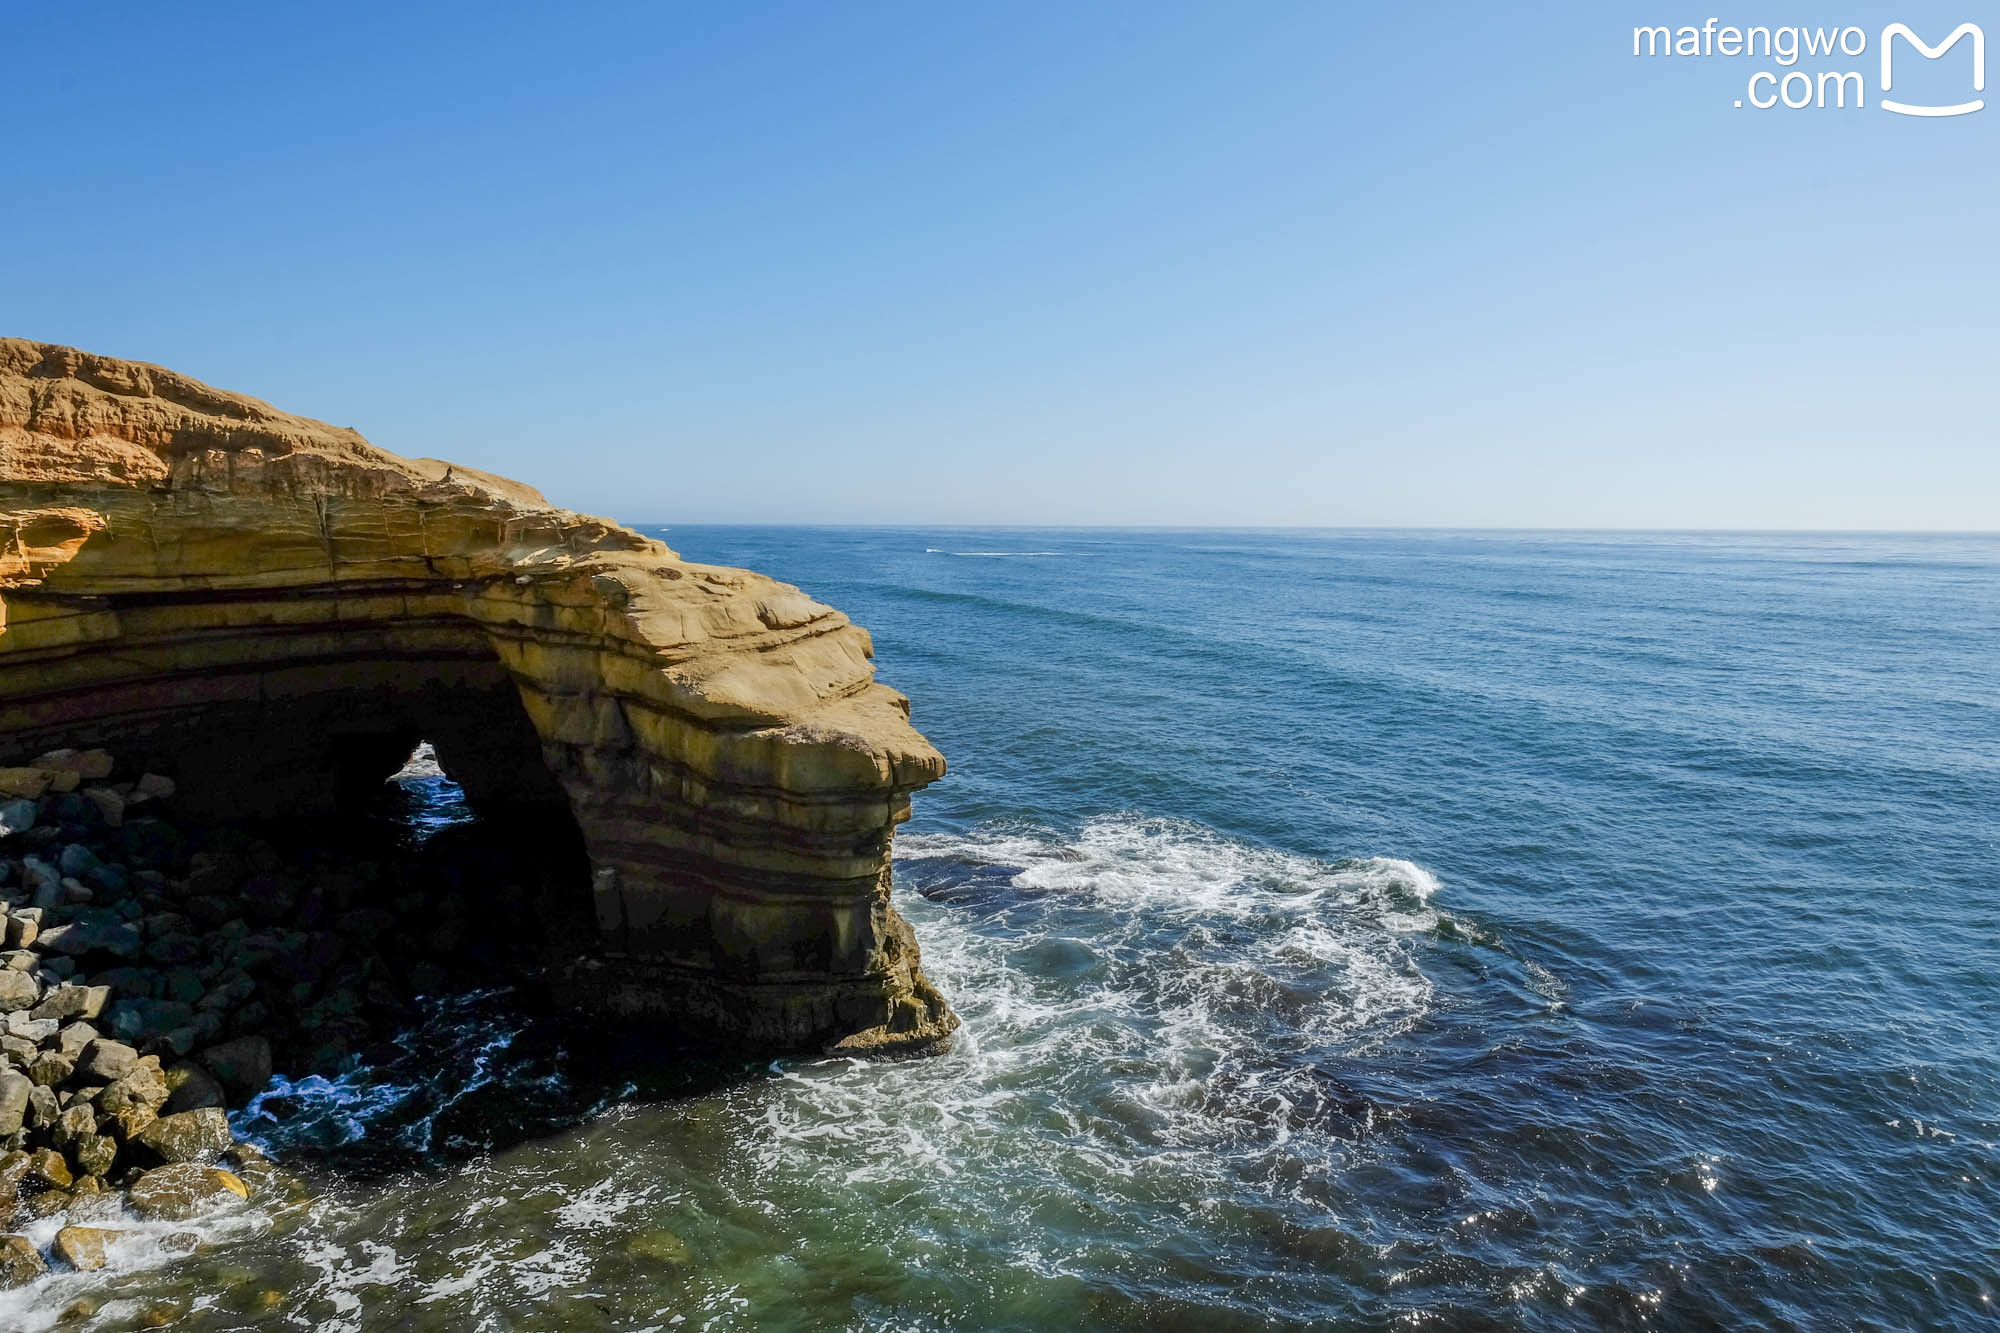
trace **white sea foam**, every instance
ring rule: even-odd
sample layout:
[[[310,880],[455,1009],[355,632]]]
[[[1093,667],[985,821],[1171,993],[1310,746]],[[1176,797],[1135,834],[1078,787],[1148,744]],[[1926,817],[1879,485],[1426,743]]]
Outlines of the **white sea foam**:
[[[1171,1254],[1196,1218],[1272,1200],[1317,1211],[1368,1107],[1332,1079],[1423,1019],[1433,993],[1420,965],[1422,931],[1449,926],[1436,880],[1418,865],[1385,857],[1332,862],[1264,848],[1185,821],[1111,814],[1069,832],[1019,823],[901,840],[897,899],[916,923],[928,970],[955,1002],[966,1024],[949,1055],[918,1061],[788,1060],[686,1105],[616,1108],[578,1129],[373,1196],[324,1198],[301,1230],[280,1240],[296,1267],[287,1318],[356,1331],[377,1313],[420,1306],[467,1327],[498,1326],[522,1308],[617,1280],[628,1237],[661,1226],[688,1237],[695,1254],[737,1253],[737,1267],[712,1271],[698,1261],[631,1310],[631,1323],[731,1326],[742,1318],[744,1279],[778,1290],[806,1279],[749,1237],[839,1229],[865,1257],[870,1234],[895,1227],[900,1263],[945,1257],[968,1228],[992,1238],[1019,1271],[1050,1279],[1085,1277],[1099,1264],[1075,1240],[1114,1216],[1122,1248]],[[496,1074],[512,1030],[469,1006],[442,1005],[409,1049],[453,1051],[449,1083],[395,1069],[277,1083],[235,1119],[246,1138],[271,1130],[280,1097],[286,1138],[336,1145],[394,1131],[414,1148],[442,1109]],[[47,1279],[0,1313],[33,1308],[45,1328],[74,1289],[104,1291],[96,1277]],[[201,1223],[205,1239],[270,1224],[246,1207]],[[163,1259],[136,1248],[115,1261],[139,1269]]]
[[[1301,1175],[1324,1171],[1354,1100],[1326,1081],[1323,1066],[1392,1039],[1425,1015],[1433,993],[1408,940],[1439,923],[1437,880],[1419,866],[1389,857],[1332,862],[1257,847],[1187,822],[1119,814],[1092,820],[1073,836],[1031,826],[992,826],[970,834],[908,835],[898,846],[904,880],[923,885],[939,902],[910,901],[929,972],[952,997],[966,1023],[950,1056],[899,1065],[832,1060],[787,1066],[776,1097],[768,1085],[748,1091],[761,1132],[755,1172],[772,1180],[822,1170],[836,1154],[849,1188],[887,1190],[916,1179],[989,1192],[1002,1179],[1018,1197],[965,1200],[965,1207],[1032,1210],[1040,1197],[1152,1196],[1168,1177],[1204,1176],[1217,1200],[1239,1190],[1297,1189]],[[1060,1273],[1060,1259],[1023,1252],[1022,1263]]]

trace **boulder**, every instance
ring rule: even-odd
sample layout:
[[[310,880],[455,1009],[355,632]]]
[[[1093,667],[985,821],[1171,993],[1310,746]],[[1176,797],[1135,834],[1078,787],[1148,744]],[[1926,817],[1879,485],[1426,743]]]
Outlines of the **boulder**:
[[[184,1221],[209,1208],[248,1197],[248,1187],[230,1171],[191,1162],[184,1162],[159,1167],[146,1172],[129,1188],[128,1201],[134,1213],[148,1220]]]
[[[28,1153],[28,1166],[21,1180],[22,1191],[35,1190],[68,1190],[75,1180],[62,1155],[50,1149],[34,1149]]]
[[[67,1226],[58,1231],[51,1249],[60,1261],[76,1271],[92,1271],[103,1268],[106,1262],[106,1246],[118,1240],[124,1233],[116,1230],[76,1226]]]
[[[166,776],[149,772],[139,777],[134,787],[134,795],[151,800],[171,798],[176,792],[177,788],[174,780]]]
[[[84,1052],[101,1035],[88,1022],[78,1019],[65,1024],[57,1035],[56,1047],[60,1052],[73,1058],[81,1057]],[[107,1078],[101,1081],[111,1081]]]
[[[98,1037],[85,1047],[77,1067],[80,1073],[98,1082],[107,1083],[115,1082],[130,1073],[138,1058],[138,1052],[130,1046],[113,1040]]]
[[[209,1071],[196,1061],[181,1059],[164,1068],[164,1080],[170,1092],[163,1114],[172,1114],[196,1109],[225,1107],[228,1101],[226,1089]]]
[[[193,1017],[193,1007],[177,1001],[153,1000],[135,997],[120,1000],[113,1005],[106,1019],[107,1026],[118,1037],[129,1042],[159,1037],[187,1024]]]
[[[233,1141],[226,1114],[217,1106],[163,1115],[135,1136],[133,1143],[162,1162],[182,1163],[212,1160],[228,1149]]]
[[[38,938],[42,913],[41,909],[29,908],[9,913],[6,924],[6,945],[13,949],[24,949],[35,944]]]
[[[171,1091],[157,1062],[142,1059],[128,1075],[106,1087],[96,1099],[100,1112],[114,1115],[131,1107],[142,1107],[155,1114],[167,1102]]]
[[[35,827],[38,816],[37,802],[29,799],[17,798],[0,802],[0,838],[27,831]]]
[[[101,1015],[109,998],[109,987],[90,985],[64,984],[48,992],[30,1013],[34,1019],[60,1022],[72,1019],[95,1019]]]
[[[47,1087],[58,1087],[69,1079],[75,1071],[75,1061],[54,1050],[43,1050],[29,1064],[27,1072],[32,1082]]]
[[[95,805],[99,813],[100,821],[104,827],[114,829],[122,825],[126,803],[125,798],[111,788],[99,786],[86,787],[81,794]]]
[[[100,911],[88,913],[76,912],[73,920],[65,924],[49,927],[41,932],[38,947],[45,951],[73,957],[94,953],[104,953],[128,960],[138,958],[145,947],[139,928],[128,922]]]
[[[23,888],[30,898],[30,907],[46,910],[60,906],[63,898],[62,876],[55,866],[32,855],[22,859]]]
[[[0,798],[36,800],[49,790],[53,776],[49,771],[31,767],[0,767]]]
[[[29,1077],[9,1068],[0,1074],[0,1137],[15,1134],[23,1128],[30,1105],[31,1095],[37,1085]]]
[[[51,1018],[37,1018],[30,1012],[15,1011],[0,1017],[0,1028],[10,1035],[24,1039],[37,1046],[56,1036],[62,1025],[58,1020]]]
[[[109,777],[114,769],[114,759],[107,751],[100,749],[78,750],[74,749],[61,749],[47,752],[32,761],[33,767],[58,772],[73,772],[81,781],[100,781]]]
[[[100,1114],[99,1120],[100,1128],[106,1130],[113,1138],[122,1143],[127,1143],[157,1120],[156,1112],[144,1103],[128,1102],[114,1112]]]
[[[205,1049],[199,1057],[200,1064],[213,1073],[225,1092],[229,1103],[240,1105],[265,1087],[270,1081],[273,1070],[273,1058],[270,1042],[263,1036],[253,1035],[239,1038]]]
[[[41,999],[41,987],[34,977],[24,972],[10,968],[0,971],[0,1012],[31,1010]]]
[[[99,1133],[79,1135],[68,1147],[70,1160],[75,1163],[77,1170],[84,1179],[101,1178],[108,1175],[116,1163],[119,1155],[119,1143],[112,1135]]]
[[[47,1273],[48,1267],[35,1245],[26,1236],[9,1234],[0,1237],[0,1288],[11,1288],[21,1286]]]
[[[67,1150],[79,1137],[96,1134],[97,1125],[95,1113],[89,1103],[73,1103],[60,1113],[50,1135],[51,1141],[56,1148]]]

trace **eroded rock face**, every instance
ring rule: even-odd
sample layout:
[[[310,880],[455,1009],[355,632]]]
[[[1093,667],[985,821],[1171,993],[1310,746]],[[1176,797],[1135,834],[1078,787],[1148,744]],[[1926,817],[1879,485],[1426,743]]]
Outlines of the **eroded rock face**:
[[[616,1014],[658,1017],[750,1043],[793,1048],[914,1049],[942,1040],[957,1021],[922,973],[913,934],[888,903],[889,843],[914,791],[943,775],[944,760],[909,724],[907,699],[875,681],[867,633],[793,588],[745,571],[686,563],[661,543],[606,521],[553,508],[527,486],[434,460],[404,460],[342,430],[152,367],[19,340],[0,340],[0,770],[56,748],[105,749],[176,782],[183,809],[226,816],[320,811],[390,775],[423,738],[478,805],[567,804],[590,856],[600,955],[575,968],[568,987],[578,1002]]]

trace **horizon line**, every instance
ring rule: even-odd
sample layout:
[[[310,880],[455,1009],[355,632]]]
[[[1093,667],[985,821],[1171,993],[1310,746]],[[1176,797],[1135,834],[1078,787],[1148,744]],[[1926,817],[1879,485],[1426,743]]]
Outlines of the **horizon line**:
[[[911,530],[1131,531],[1344,532],[1685,535],[1810,536],[2000,537],[2000,528],[1976,529],[1843,528],[1605,527],[1255,523],[1177,523],[879,522],[847,520],[777,521],[684,520],[673,522],[619,520],[632,528],[717,527],[756,528],[833,528]]]

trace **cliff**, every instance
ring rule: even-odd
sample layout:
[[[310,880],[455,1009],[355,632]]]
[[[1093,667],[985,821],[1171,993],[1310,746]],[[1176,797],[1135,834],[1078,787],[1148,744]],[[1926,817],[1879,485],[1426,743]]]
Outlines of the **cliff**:
[[[566,803],[589,855],[600,952],[577,967],[569,988],[578,1001],[619,1015],[655,1017],[745,1043],[789,1048],[914,1049],[938,1043],[958,1021],[922,973],[914,936],[889,903],[889,848],[913,792],[943,775],[945,761],[910,724],[908,700],[875,680],[868,634],[794,588],[753,573],[685,562],[664,545],[608,521],[553,508],[531,487],[437,460],[398,458],[343,430],[153,367],[20,340],[0,340],[0,766],[58,748],[105,747],[228,815],[326,811],[384,779],[426,738],[477,806]]]

